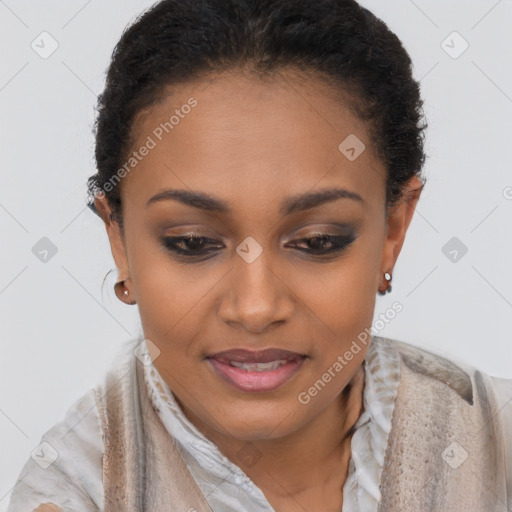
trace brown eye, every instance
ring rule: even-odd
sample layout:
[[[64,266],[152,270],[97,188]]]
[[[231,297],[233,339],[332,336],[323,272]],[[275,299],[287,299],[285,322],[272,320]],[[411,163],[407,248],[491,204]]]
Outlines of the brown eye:
[[[195,256],[202,256],[211,253],[220,248],[218,242],[207,237],[199,236],[184,236],[180,237],[166,237],[162,238],[162,244],[169,250],[181,255],[194,257]],[[215,247],[206,248],[209,246],[215,245]]]
[[[186,257],[190,259],[213,255],[224,247],[222,243],[204,236],[188,235],[189,236],[171,237],[162,237],[162,244],[166,249],[180,256]],[[325,256],[341,252],[347,248],[355,239],[354,234],[344,235],[315,234],[315,236],[308,237],[297,240],[291,246],[296,248],[301,251],[313,256]]]
[[[298,244],[306,245],[306,247],[298,248],[300,250],[315,255],[325,255],[340,252],[347,248],[355,239],[354,234],[346,235],[339,235],[322,234],[300,239],[295,242],[294,247]]]

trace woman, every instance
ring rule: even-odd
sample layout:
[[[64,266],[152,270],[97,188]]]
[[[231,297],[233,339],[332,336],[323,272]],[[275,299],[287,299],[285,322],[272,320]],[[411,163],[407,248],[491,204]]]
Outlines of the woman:
[[[115,293],[124,303],[138,305],[144,335],[125,344],[104,383],[78,400],[63,420],[44,435],[39,450],[25,465],[13,493],[9,512],[32,510],[97,511],[145,510],[232,511],[506,511],[511,499],[510,447],[512,380],[498,379],[403,342],[370,335],[376,293],[390,293],[392,274],[423,187],[423,129],[419,86],[412,77],[410,59],[397,37],[377,18],[352,0],[264,0],[256,3],[239,0],[164,0],[145,13],[125,32],[115,50],[99,103],[96,136],[97,173],[90,178],[91,206],[104,221],[119,275]],[[400,303],[395,303],[390,314],[400,312]]]

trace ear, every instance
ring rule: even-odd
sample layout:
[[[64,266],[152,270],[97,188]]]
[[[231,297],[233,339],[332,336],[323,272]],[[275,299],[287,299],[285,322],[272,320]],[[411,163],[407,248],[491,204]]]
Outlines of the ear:
[[[398,204],[390,208],[387,218],[387,233],[383,248],[380,277],[385,272],[391,272],[394,267],[402,248],[407,230],[412,219],[417,204],[424,185],[419,176],[415,176],[409,180],[405,186],[403,195]]]
[[[118,222],[112,218],[112,211],[108,203],[106,196],[104,194],[95,197],[94,204],[99,216],[102,218],[109,238],[112,254],[118,271],[119,279],[125,279],[130,277],[125,245],[123,234]]]

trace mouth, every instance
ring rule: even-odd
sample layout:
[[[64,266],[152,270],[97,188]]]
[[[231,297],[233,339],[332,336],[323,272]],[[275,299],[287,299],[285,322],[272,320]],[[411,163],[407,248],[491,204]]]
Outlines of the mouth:
[[[261,351],[250,351],[242,349],[230,350],[207,356],[206,359],[217,375],[237,389],[246,392],[266,392],[275,390],[290,380],[299,370],[307,358],[306,355],[281,349],[272,348]]]

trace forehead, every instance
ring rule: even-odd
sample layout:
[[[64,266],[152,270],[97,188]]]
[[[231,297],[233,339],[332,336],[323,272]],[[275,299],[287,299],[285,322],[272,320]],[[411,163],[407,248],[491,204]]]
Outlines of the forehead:
[[[368,125],[353,114],[347,101],[322,80],[285,72],[264,79],[238,72],[226,72],[169,88],[158,102],[139,114],[133,125],[133,150],[137,151],[145,146],[151,147],[127,175],[122,190],[123,200],[142,205],[153,195],[167,188],[201,190],[213,193],[233,203],[247,204],[251,201],[271,201],[279,196],[302,192],[315,187],[340,186],[357,191],[360,195],[383,199],[385,172],[375,155]],[[346,152],[348,145],[355,148],[356,155]]]

